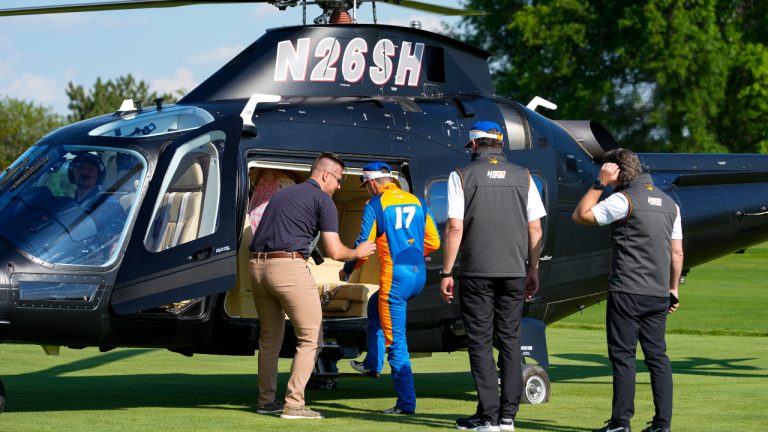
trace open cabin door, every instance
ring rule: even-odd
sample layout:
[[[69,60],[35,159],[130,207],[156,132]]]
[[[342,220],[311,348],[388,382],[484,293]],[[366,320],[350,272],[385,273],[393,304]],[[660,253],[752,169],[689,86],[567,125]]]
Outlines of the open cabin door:
[[[111,298],[111,305],[118,314],[128,314],[228,290],[235,283],[237,243],[236,215],[237,159],[242,120],[238,117],[218,120],[179,138],[163,150],[140,210]]]

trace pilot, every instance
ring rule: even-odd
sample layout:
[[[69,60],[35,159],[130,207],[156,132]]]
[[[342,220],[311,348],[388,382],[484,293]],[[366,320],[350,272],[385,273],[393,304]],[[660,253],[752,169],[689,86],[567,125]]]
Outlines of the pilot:
[[[666,354],[665,330],[667,314],[677,310],[678,287],[683,263],[682,231],[679,208],[672,199],[655,186],[650,175],[642,173],[640,161],[635,153],[626,149],[616,149],[605,154],[604,163],[594,184],[581,199],[572,216],[576,223],[587,225],[610,225],[612,244],[612,266],[609,280],[606,316],[607,345],[613,371],[613,389],[612,414],[606,425],[594,432],[629,432],[634,409],[636,349],[639,340],[650,375],[655,411],[651,424],[644,432],[670,432],[673,390],[671,365]],[[614,193],[598,203],[607,186],[613,187]]]
[[[76,187],[74,198],[81,206],[85,207],[96,199],[100,193],[100,186],[104,179],[105,173],[105,168],[103,163],[99,157],[91,153],[80,153],[69,164],[69,172],[70,180]]]
[[[471,127],[467,147],[471,148],[471,163],[451,173],[448,182],[448,221],[445,228],[443,266],[441,273],[441,295],[449,304],[454,298],[454,263],[459,250],[461,255],[458,271],[460,308],[469,343],[470,366],[479,399],[476,412],[471,417],[456,419],[456,428],[466,430],[514,430],[514,419],[518,410],[522,387],[520,340],[520,323],[524,299],[530,299],[538,289],[538,269],[542,235],[540,221],[546,212],[528,170],[506,161],[504,154],[502,129],[496,122],[480,120]],[[498,343],[501,389],[500,393],[493,353],[494,335]]]
[[[260,321],[258,370],[259,402],[257,412],[262,414],[282,412],[281,419],[323,419],[322,414],[305,406],[305,388],[314,368],[322,339],[322,309],[315,282],[306,263],[314,239],[320,234],[329,257],[343,261],[366,257],[374,253],[376,247],[370,242],[363,242],[354,249],[349,249],[341,243],[338,232],[338,213],[331,196],[342,186],[344,163],[335,153],[322,153],[312,164],[309,178],[304,182],[278,190],[272,195],[250,245],[251,256],[250,265],[254,301]],[[297,340],[296,350],[286,391],[284,404],[276,399],[278,360],[285,329],[285,314],[289,318]]]
[[[70,181],[76,188],[73,198],[92,218],[97,228],[101,234],[112,239],[121,232],[124,221],[124,211],[121,205],[110,195],[102,192],[101,189],[106,173],[105,167],[99,156],[92,153],[85,152],[77,155],[69,164],[68,176]]]
[[[385,350],[390,365],[397,399],[394,407],[384,410],[383,414],[414,414],[416,407],[416,397],[406,338],[406,311],[407,301],[420,294],[424,286],[426,274],[424,256],[440,248],[440,241],[435,220],[425,203],[419,198],[402,190],[394,183],[390,167],[383,162],[372,162],[363,167],[362,185],[372,198],[367,202],[363,210],[362,225],[356,244],[361,244],[366,241],[375,241],[379,252],[380,274],[379,289],[370,299],[368,304],[367,355],[363,362],[351,361],[352,367],[359,372],[377,376],[382,369]],[[346,262],[340,278],[347,280],[353,269],[362,265],[363,260]]]

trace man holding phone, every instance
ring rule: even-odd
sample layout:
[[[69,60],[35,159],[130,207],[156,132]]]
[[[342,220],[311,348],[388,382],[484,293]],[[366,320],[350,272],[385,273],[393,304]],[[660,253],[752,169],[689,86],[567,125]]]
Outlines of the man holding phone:
[[[640,161],[635,153],[626,149],[616,149],[605,154],[604,163],[592,188],[583,196],[572,216],[576,223],[587,225],[611,225],[612,263],[609,281],[606,320],[608,350],[613,369],[613,392],[612,415],[607,425],[593,432],[631,432],[630,421],[634,413],[636,347],[639,339],[645,357],[644,361],[650,372],[655,411],[655,416],[643,432],[669,432],[672,413],[672,371],[666,352],[665,331],[667,314],[678,310],[678,289],[683,263],[682,231],[679,208],[669,196],[657,189],[649,175],[642,173]],[[613,187],[614,193],[604,200],[599,201],[607,185]]]

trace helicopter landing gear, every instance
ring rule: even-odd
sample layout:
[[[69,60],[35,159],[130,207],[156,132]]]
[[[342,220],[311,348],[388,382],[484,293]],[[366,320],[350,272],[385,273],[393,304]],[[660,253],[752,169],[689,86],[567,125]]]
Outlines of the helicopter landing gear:
[[[541,404],[547,402],[550,397],[550,382],[546,372],[540,365],[526,364],[522,364],[523,388],[521,402],[529,404]]]
[[[326,378],[320,378],[312,377],[308,383],[308,387],[312,389],[319,390],[332,390],[338,387],[338,382],[336,379]]]
[[[2,382],[2,380],[0,380],[0,413],[4,412],[6,399],[5,396],[5,391],[4,386]]]
[[[334,343],[330,343],[326,342],[319,355],[311,377],[308,383],[308,388],[323,390],[334,390],[338,385],[338,378],[340,374],[336,363],[343,357],[342,352],[338,345]]]

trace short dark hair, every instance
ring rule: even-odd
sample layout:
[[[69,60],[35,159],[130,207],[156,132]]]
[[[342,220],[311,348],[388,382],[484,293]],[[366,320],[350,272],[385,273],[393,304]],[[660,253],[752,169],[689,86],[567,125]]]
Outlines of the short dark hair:
[[[629,183],[637,178],[642,172],[642,167],[639,159],[635,153],[628,149],[618,148],[605,153],[603,160],[604,163],[614,163],[618,165],[620,170],[618,180],[623,184]]]
[[[343,172],[345,165],[343,161],[340,156],[335,153],[331,152],[323,152],[315,159],[311,167],[311,171],[314,172],[316,171],[318,163],[323,159],[329,159],[340,165]]]
[[[503,145],[503,141],[486,137],[482,137],[484,138],[479,138],[475,139],[477,146],[491,148],[500,147]],[[490,129],[486,133],[501,135],[501,131],[494,129]]]

